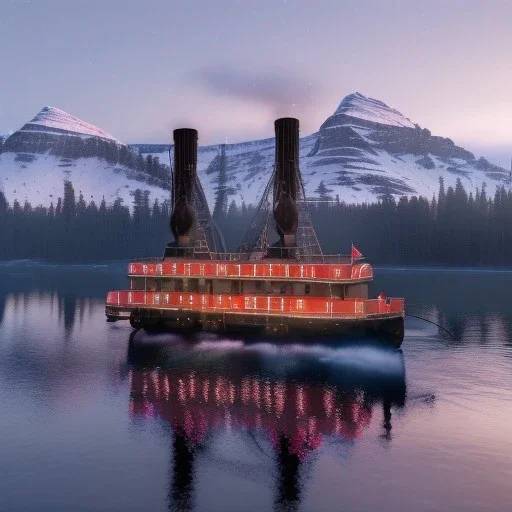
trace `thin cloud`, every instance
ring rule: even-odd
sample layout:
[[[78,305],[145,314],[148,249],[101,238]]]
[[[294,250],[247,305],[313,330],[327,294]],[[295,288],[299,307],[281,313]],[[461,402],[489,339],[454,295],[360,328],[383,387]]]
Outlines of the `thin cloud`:
[[[318,87],[309,79],[289,72],[279,71],[254,74],[219,66],[202,68],[191,75],[191,81],[199,85],[215,96],[221,96],[256,103],[265,107],[273,114],[277,116],[303,113],[312,106],[314,97],[318,95]]]

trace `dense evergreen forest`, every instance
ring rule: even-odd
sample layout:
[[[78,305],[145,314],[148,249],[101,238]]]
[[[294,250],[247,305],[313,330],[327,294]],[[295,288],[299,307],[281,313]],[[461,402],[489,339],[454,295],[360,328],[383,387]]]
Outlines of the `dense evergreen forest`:
[[[397,201],[390,197],[375,204],[350,205],[328,199],[310,204],[311,216],[325,253],[348,253],[352,241],[373,263],[389,264],[508,265],[512,264],[512,192],[502,187],[489,197],[485,189],[468,195],[460,182],[446,190],[441,179],[438,195],[430,200],[422,197],[402,198]],[[113,205],[86,203],[81,194],[77,198],[71,182],[65,182],[63,197],[48,208],[32,207],[29,203],[9,205],[0,191],[0,259],[48,259],[60,261],[93,261],[109,259],[122,259],[162,255],[165,244],[171,239],[169,228],[170,206],[168,202],[150,204],[148,193],[139,189],[134,192],[132,213],[119,199]],[[216,211],[215,220],[224,234],[229,250],[235,248],[254,214],[254,208],[243,205],[240,209],[233,201],[225,211]]]

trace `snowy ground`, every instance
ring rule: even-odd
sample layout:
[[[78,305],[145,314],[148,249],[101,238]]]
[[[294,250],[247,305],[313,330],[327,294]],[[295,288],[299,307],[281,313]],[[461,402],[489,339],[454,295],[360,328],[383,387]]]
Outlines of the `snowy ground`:
[[[74,187],[76,198],[82,193],[87,204],[93,199],[98,206],[104,196],[107,204],[113,203],[118,197],[122,198],[125,205],[131,206],[133,198],[130,193],[138,188],[149,191],[152,202],[156,198],[162,201],[170,197],[169,192],[162,189],[137,180],[141,175],[118,165],[110,165],[102,159],[94,158],[82,158],[68,162],[64,159],[47,154],[41,155],[34,155],[35,160],[31,163],[16,161],[16,153],[2,153],[0,157],[0,188],[4,193],[8,202],[12,205],[15,198],[22,204],[27,200],[34,207],[41,204],[47,206],[52,202],[56,205],[58,197],[63,197],[64,181],[69,179]]]

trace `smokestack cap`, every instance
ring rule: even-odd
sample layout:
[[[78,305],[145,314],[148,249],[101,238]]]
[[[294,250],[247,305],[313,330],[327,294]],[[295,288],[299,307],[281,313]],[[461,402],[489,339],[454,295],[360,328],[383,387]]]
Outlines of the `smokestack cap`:
[[[198,136],[198,132],[196,129],[190,128],[179,128],[173,130],[173,138],[175,142],[177,138],[187,138],[187,139],[191,137],[195,138],[197,140]]]
[[[282,118],[276,119],[274,123],[275,128],[276,130],[278,126],[288,125],[286,126],[292,126],[297,129],[299,128],[299,120],[295,118],[289,117],[284,117]]]

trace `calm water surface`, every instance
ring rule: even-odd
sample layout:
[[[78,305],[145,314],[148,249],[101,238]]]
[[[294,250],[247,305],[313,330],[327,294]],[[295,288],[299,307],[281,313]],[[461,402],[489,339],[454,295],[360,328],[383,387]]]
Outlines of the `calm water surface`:
[[[172,335],[133,334],[128,323],[106,323],[103,310],[106,289],[125,287],[124,264],[61,267],[25,262],[0,265],[0,510],[124,510],[264,511],[269,510],[328,511],[332,510],[501,511],[512,507],[512,272],[382,269],[376,271],[377,291],[408,298],[410,313],[428,318],[451,331],[455,339],[431,324],[409,317],[402,352],[364,344],[247,343],[242,340],[203,334],[189,341]]]

